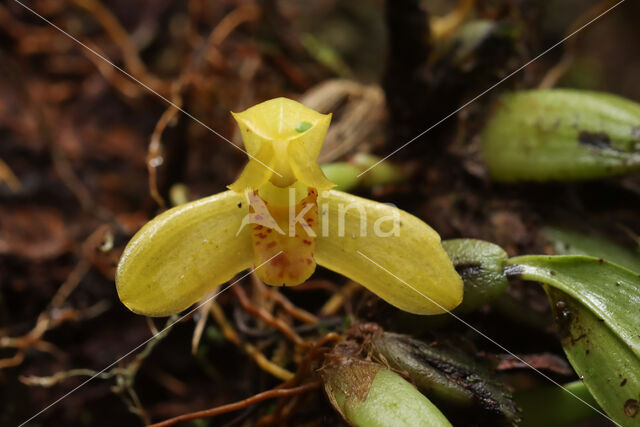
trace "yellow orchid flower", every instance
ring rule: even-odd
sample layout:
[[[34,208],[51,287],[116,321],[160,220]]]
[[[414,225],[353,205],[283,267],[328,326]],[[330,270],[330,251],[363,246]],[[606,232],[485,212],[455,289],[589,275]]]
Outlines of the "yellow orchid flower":
[[[324,175],[316,161],[331,119],[287,98],[277,98],[260,104],[234,116],[239,125],[250,160],[238,179],[229,186],[230,190],[170,209],[146,224],[129,242],[118,265],[116,283],[120,299],[133,312],[151,316],[164,316],[179,312],[202,299],[212,288],[229,280],[240,272],[253,266],[257,275],[267,284],[278,286],[296,286],[312,276],[317,264],[339,273],[363,285],[389,303],[403,310],[418,314],[438,314],[456,307],[462,300],[463,284],[442,246],[438,234],[419,219],[397,208],[330,189],[333,185]]]

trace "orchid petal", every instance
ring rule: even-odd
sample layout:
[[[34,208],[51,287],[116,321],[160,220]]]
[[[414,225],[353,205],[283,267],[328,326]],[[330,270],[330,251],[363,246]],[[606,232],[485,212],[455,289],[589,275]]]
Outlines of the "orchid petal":
[[[389,303],[405,311],[417,314],[439,314],[453,309],[462,301],[463,283],[440,243],[440,236],[422,221],[406,212],[391,206],[364,199],[331,189],[322,193],[318,199],[321,222],[314,255],[317,264],[339,273],[361,284]]]
[[[238,273],[250,267],[254,261],[249,227],[242,224],[250,210],[244,194],[227,191],[170,209],[149,222],[134,236],[125,249],[118,266],[116,277],[117,291],[121,301],[133,312],[150,316],[164,316],[180,312],[200,300],[216,286],[229,280]]]

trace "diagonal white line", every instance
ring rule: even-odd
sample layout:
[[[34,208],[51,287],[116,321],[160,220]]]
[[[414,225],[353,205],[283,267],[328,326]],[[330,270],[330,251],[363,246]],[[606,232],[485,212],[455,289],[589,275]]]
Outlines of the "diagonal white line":
[[[604,413],[587,402],[533,366],[479,330],[471,325],[451,311],[447,310],[440,304],[427,296],[387,269],[376,262],[359,250],[356,250],[356,252],[385,272],[392,276],[429,301],[483,337],[527,366],[542,376],[592,409],[618,426],[621,426]]]
[[[18,0],[13,0],[18,4],[45,22],[53,27],[78,44],[129,78],[137,83],[144,88],[181,112],[185,115],[204,127],[211,132],[262,165],[275,174],[282,177],[282,175],[238,146],[218,132],[188,112],[171,101],[167,98],[132,75],[81,41],[52,22]]]
[[[453,116],[509,79],[557,47],[617,7],[627,0],[622,0],[617,3],[577,29],[564,38],[547,49],[505,77],[475,97],[428,128],[371,166],[356,176],[359,177],[366,173],[416,140],[428,132]]]
[[[106,371],[133,353],[188,316],[210,301],[211,301],[252,273],[263,266],[282,253],[280,250],[279,252],[258,266],[254,268],[209,298],[199,303],[193,308],[176,320],[162,329],[115,361],[110,364],[56,400],[20,424],[18,427],[22,427],[32,420],[52,407]]]

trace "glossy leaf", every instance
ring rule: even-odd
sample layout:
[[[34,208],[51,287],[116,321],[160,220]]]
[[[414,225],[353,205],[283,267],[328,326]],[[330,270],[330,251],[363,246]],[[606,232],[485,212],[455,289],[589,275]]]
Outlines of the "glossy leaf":
[[[598,258],[579,256],[524,256],[510,259],[508,271],[526,280],[538,281],[552,288],[549,293],[557,318],[563,347],[574,369],[582,377],[592,395],[608,415],[623,425],[640,425],[636,409],[640,396],[640,318],[638,310],[640,306],[640,279],[638,275],[624,268]]]
[[[543,235],[553,242],[555,253],[561,255],[586,255],[606,259],[640,274],[640,255],[628,249],[618,245],[602,237],[592,234],[586,234],[568,228],[553,226],[546,226],[541,229]]]
[[[483,132],[483,149],[490,175],[497,181],[534,181],[594,179],[640,171],[640,104],[609,94],[565,89],[523,91],[506,95],[500,100]]]
[[[245,227],[236,235],[241,228],[242,220],[249,211],[246,196],[230,191],[178,206],[163,213],[149,222],[134,236],[125,249],[118,266],[116,277],[117,290],[121,301],[133,312],[150,316],[163,316],[173,314],[183,310],[199,300],[216,286],[230,280],[235,274],[252,266],[253,258],[249,227]]]
[[[439,235],[425,223],[406,212],[391,206],[332,190],[322,193],[318,199],[321,225],[314,255],[317,263],[350,278],[366,287],[381,298],[400,309],[417,314],[439,314],[456,307],[462,300],[463,286],[462,281],[441,245]]]
[[[640,399],[640,358],[612,329],[604,326],[600,318],[575,299],[560,291],[553,289],[548,290],[555,316],[558,321],[561,341],[568,359],[595,399],[610,417],[623,426],[640,426],[640,415],[637,410]]]

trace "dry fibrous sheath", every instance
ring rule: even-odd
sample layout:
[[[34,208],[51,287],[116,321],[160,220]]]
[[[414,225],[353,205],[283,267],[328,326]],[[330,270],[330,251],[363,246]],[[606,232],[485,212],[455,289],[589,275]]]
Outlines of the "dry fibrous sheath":
[[[408,375],[422,393],[439,405],[450,408],[463,409],[481,408],[496,425],[509,425],[519,420],[518,411],[506,386],[495,380],[490,370],[450,344],[436,342],[432,343],[423,342],[402,334],[384,332],[374,343],[375,347],[389,364],[393,368]]]
[[[521,181],[569,181],[601,178],[631,173],[640,171],[640,105],[636,103],[611,94],[567,89],[521,91],[505,95],[498,99],[482,134],[483,150],[489,173],[494,180],[506,182]]]

